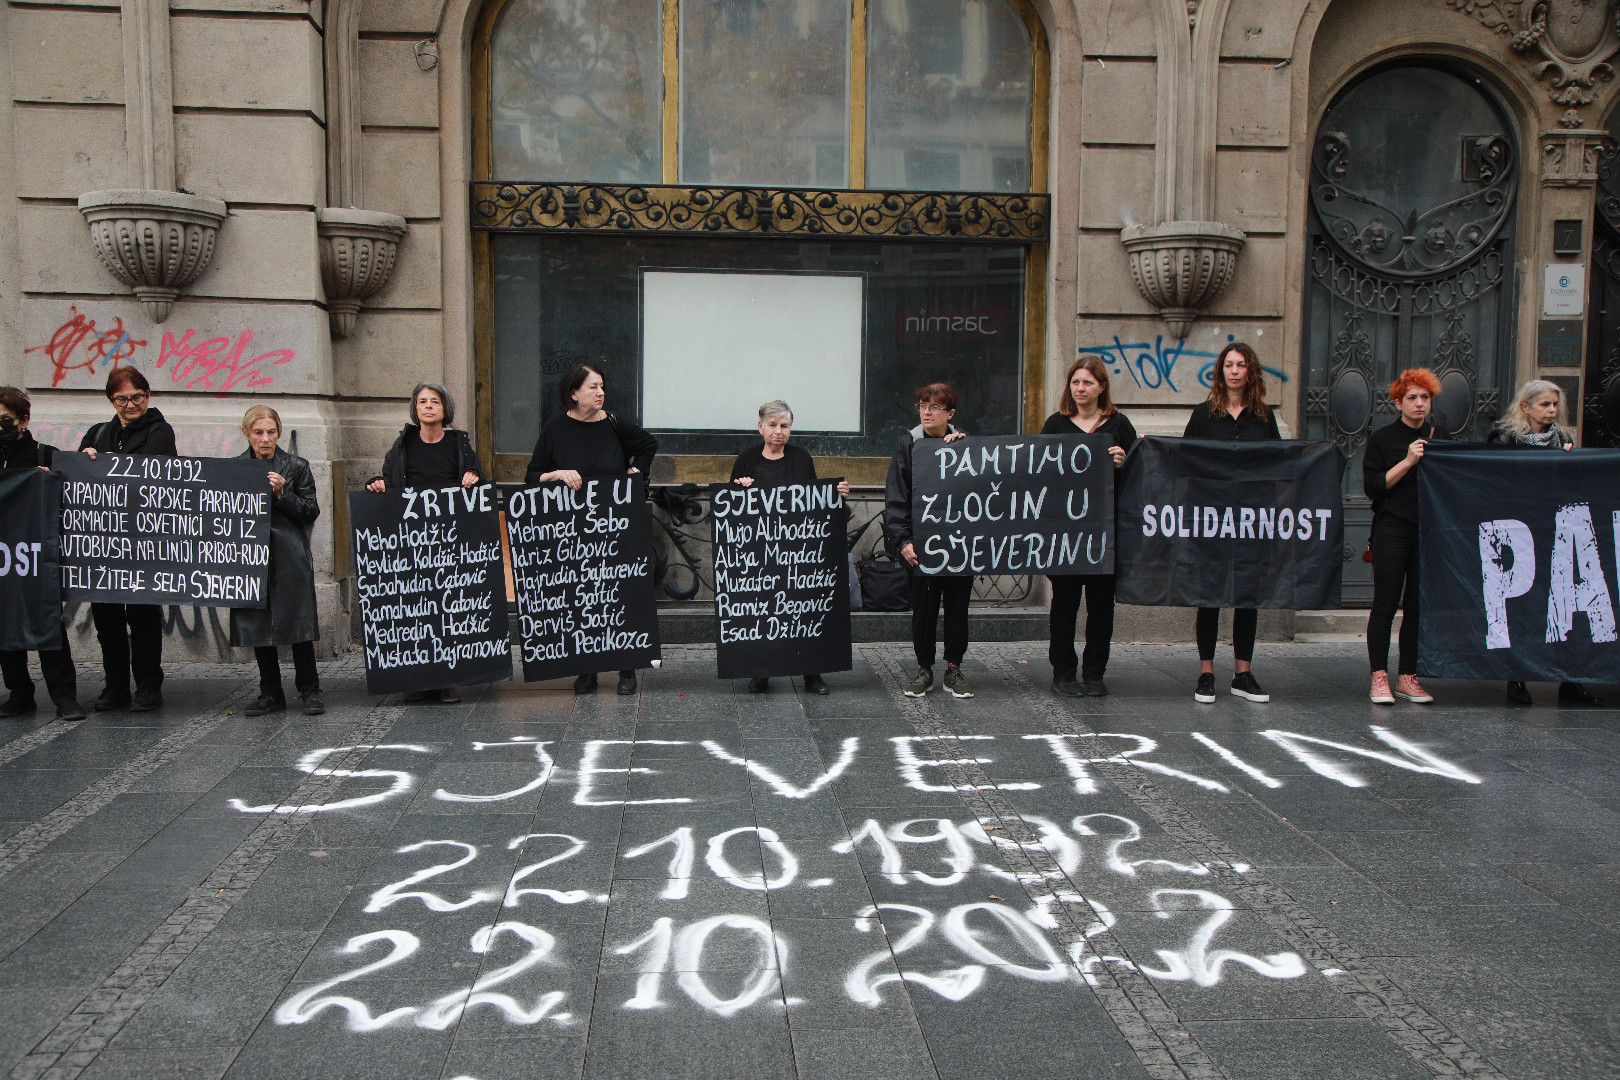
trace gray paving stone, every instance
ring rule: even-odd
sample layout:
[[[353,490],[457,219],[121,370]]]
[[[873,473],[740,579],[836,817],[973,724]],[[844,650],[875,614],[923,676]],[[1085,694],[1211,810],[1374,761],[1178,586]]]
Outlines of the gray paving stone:
[[[1352,1075],[1360,1080],[1419,1080],[1430,1075],[1393,1046],[1371,1022],[1365,1019],[1307,1020],[1279,1019],[1219,1023],[1195,1022],[1188,1025],[1202,1045],[1210,1051],[1229,1077],[1241,1077],[1245,1080],[1335,1080]]]
[[[190,1047],[179,1049],[103,1050],[90,1067],[80,1074],[80,1080],[219,1080],[226,1072],[237,1053],[237,1047]]]

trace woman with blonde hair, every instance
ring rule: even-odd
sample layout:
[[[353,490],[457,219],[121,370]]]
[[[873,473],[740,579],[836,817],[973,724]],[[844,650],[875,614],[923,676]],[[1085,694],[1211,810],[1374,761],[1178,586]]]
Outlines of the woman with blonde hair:
[[[1487,437],[1488,443],[1503,443],[1510,446],[1570,450],[1574,449],[1574,434],[1563,426],[1563,392],[1557,384],[1536,378],[1521,385],[1512,404]],[[1579,683],[1565,682],[1560,685],[1558,699],[1561,703],[1595,706],[1602,701]],[[1506,691],[1507,704],[1519,706],[1532,705],[1533,700],[1524,682],[1508,681]]]
[[[249,447],[241,457],[265,463],[271,495],[268,605],[261,609],[230,608],[230,644],[253,649],[260,673],[260,696],[243,711],[252,717],[286,709],[280,669],[279,647],[290,646],[295,670],[295,685],[307,716],[325,713],[315,661],[314,645],[318,632],[310,531],[320,512],[309,462],[279,447],[282,425],[276,409],[258,404],[245,412],[241,429]]]
[[[1049,576],[1052,595],[1049,617],[1049,661],[1053,670],[1052,690],[1063,696],[1105,696],[1108,692],[1103,678],[1110,654],[1115,604],[1115,574]],[[1108,367],[1097,356],[1085,356],[1072,363],[1065,378],[1065,390],[1057,412],[1048,417],[1040,432],[1044,435],[1084,433],[1108,435],[1112,440],[1109,450],[1116,471],[1138,437],[1133,425],[1111,400]],[[1076,656],[1075,635],[1078,613],[1083,596],[1087,604],[1086,637],[1083,657]]]

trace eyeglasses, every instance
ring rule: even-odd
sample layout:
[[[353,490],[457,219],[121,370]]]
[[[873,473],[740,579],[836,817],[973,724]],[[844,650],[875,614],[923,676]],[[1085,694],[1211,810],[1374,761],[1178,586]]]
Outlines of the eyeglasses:
[[[145,401],[148,397],[147,392],[138,392],[134,394],[118,395],[111,398],[111,402],[117,407],[123,407]]]
[[[953,411],[944,406],[928,402],[919,402],[917,407],[920,412],[946,412]]]

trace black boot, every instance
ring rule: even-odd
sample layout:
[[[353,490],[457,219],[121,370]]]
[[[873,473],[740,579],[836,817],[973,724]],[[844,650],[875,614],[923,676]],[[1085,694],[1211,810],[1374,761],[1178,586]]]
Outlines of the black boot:
[[[37,705],[32,695],[25,698],[13,693],[0,707],[0,718],[10,718],[30,714],[36,711]]]
[[[617,688],[618,696],[634,696],[637,691],[637,675],[635,669],[620,670],[620,676]]]
[[[1533,704],[1533,700],[1524,682],[1516,681],[1509,681],[1506,686],[1506,703],[1515,706],[1529,706]]]
[[[588,673],[577,676],[574,682],[574,693],[579,694],[594,693],[598,687],[598,677],[596,673]]]
[[[807,692],[818,695],[828,695],[830,691],[827,685],[819,674],[809,674],[804,676],[804,688]]]
[[[1084,690],[1076,681],[1076,672],[1072,670],[1054,670],[1052,682],[1052,690],[1061,696],[1078,697],[1084,696]]]
[[[756,694],[768,692],[769,688],[769,679],[756,677],[748,679],[748,692]]]
[[[1587,706],[1598,706],[1602,704],[1601,699],[1584,688],[1583,684],[1566,682],[1561,684],[1558,694],[1558,701],[1563,704],[1577,704]]]

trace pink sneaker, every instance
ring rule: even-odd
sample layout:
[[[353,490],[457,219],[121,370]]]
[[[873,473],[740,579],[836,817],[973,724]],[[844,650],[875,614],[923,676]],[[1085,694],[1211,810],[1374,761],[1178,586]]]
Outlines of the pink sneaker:
[[[1387,677],[1387,672],[1381,671],[1372,673],[1371,680],[1370,699],[1373,703],[1383,705],[1393,705],[1394,699],[1390,689]]]
[[[1430,703],[1435,699],[1421,687],[1415,675],[1399,675],[1394,690],[1394,696],[1416,703]]]

